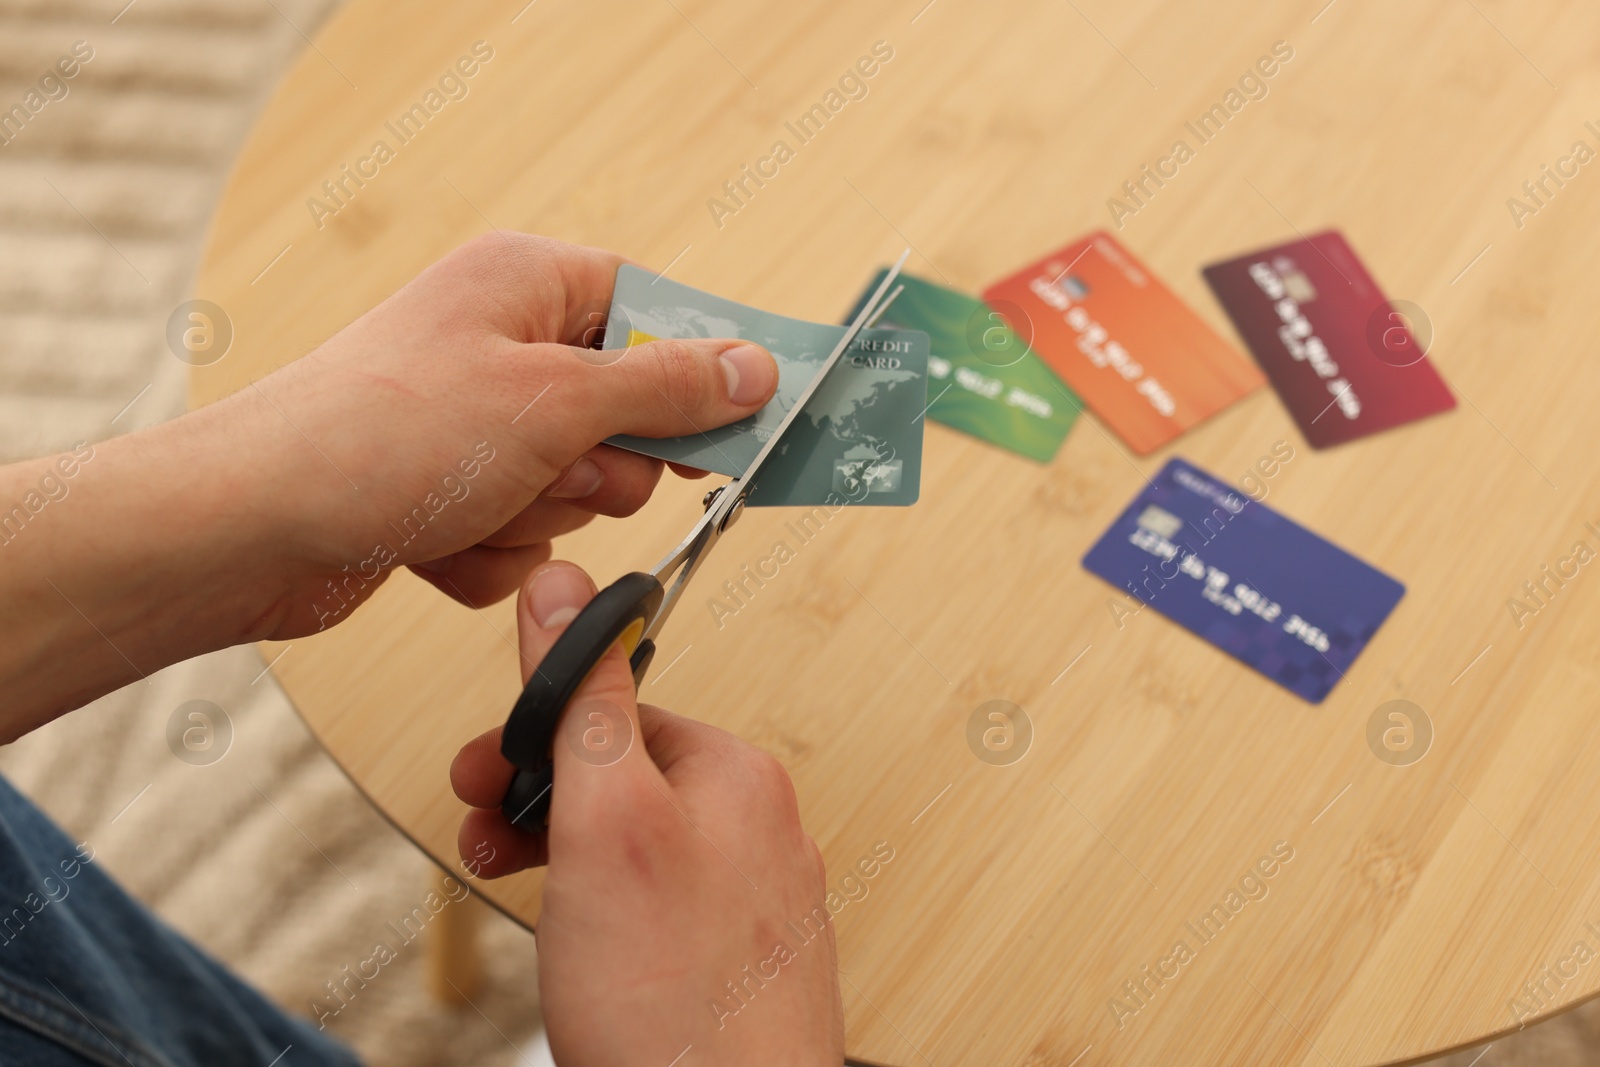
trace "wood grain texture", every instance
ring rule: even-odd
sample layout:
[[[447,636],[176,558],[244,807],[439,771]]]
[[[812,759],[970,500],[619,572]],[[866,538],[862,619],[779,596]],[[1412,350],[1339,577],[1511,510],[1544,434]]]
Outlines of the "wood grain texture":
[[[880,1064],[1384,1064],[1464,1045],[1515,1026],[1514,997],[1539,1018],[1600,991],[1600,963],[1559,964],[1578,940],[1599,949],[1600,717],[1594,715],[1600,582],[1583,571],[1518,628],[1505,603],[1600,521],[1593,415],[1599,177],[1584,167],[1518,227],[1505,201],[1600,123],[1599,9],[1577,3],[1254,4],[866,2],[828,7],[716,0],[421,4],[352,3],[294,68],[243,155],[218,215],[198,291],[233,315],[235,350],[194,377],[194,401],[213,400],[305,352],[462,240],[495,225],[615,248],[691,284],[789,315],[836,319],[875,266],[914,244],[913,271],[970,291],[1109,219],[1107,203],[1281,39],[1295,57],[1122,228],[1122,240],[1229,337],[1197,271],[1205,263],[1330,225],[1342,228],[1391,295],[1422,304],[1436,328],[1435,359],[1462,401],[1456,412],[1322,453],[1307,448],[1271,392],[1264,389],[1150,458],[1136,461],[1088,417],[1045,468],[929,425],[922,500],[915,508],[849,511],[832,519],[720,629],[703,601],[789,534],[795,513],[752,512],[725,538],[667,631],[648,699],[729,728],[783,759],[835,881],[879,840],[896,856],[836,918],[851,1055]],[[1117,624],[1112,594],[1077,559],[1173,450],[1220,476],[1241,477],[1281,439],[1297,454],[1270,483],[1269,503],[1407,583],[1407,597],[1329,700],[1312,708],[1150,611]],[[460,742],[502,720],[517,690],[510,608],[468,612],[401,574],[346,625],[293,647],[276,672],[317,735],[375,804],[441,862],[452,863],[458,816],[445,771]],[[477,39],[496,50],[471,87],[319,230],[304,204]],[[602,581],[652,563],[694,520],[701,488],[668,484],[637,518],[600,522],[558,546]],[[705,202],[759,157],[879,39],[895,57],[743,207],[717,225]],[[1437,733],[1427,758],[1403,768],[1378,761],[1365,742],[1368,716],[1396,696],[1424,707]],[[988,699],[1016,701],[1034,723],[1033,749],[1011,767],[980,763],[964,740],[969,714]],[[1280,841],[1294,855],[1208,944],[1187,931]],[[537,914],[538,874],[483,887],[498,905],[530,924]],[[1138,1002],[1124,992],[1184,939],[1194,958]]]

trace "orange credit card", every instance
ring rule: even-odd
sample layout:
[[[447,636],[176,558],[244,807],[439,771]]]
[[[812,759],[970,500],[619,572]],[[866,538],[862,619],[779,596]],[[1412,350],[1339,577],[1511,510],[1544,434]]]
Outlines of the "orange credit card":
[[[1264,383],[1264,376],[1106,232],[1096,232],[1063,248],[985,290],[982,297],[1137,455],[1150,453]]]

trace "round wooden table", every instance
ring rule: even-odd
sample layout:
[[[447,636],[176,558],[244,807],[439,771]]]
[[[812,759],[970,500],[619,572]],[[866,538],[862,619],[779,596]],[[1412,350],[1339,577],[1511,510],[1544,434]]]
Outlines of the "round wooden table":
[[[911,243],[913,272],[971,291],[1096,226],[1135,180],[1282,40],[1294,56],[1161,186],[1121,216],[1120,238],[1226,335],[1234,336],[1198,275],[1203,264],[1331,225],[1343,229],[1389,292],[1425,308],[1457,411],[1324,452],[1307,447],[1271,390],[1262,389],[1154,456],[1136,460],[1088,416],[1046,467],[929,424],[921,503],[838,514],[720,627],[701,603],[778,540],[794,513],[753,511],[722,543],[668,628],[646,698],[732,729],[786,763],[836,886],[874,847],[894,853],[836,917],[851,1056],[879,1064],[1379,1064],[1467,1045],[1568,1007],[1600,990],[1600,715],[1600,578],[1578,575],[1528,593],[1580,540],[1598,546],[1600,456],[1586,432],[1599,382],[1600,301],[1592,297],[1600,174],[1569,160],[1576,140],[1600,147],[1595,11],[1450,4],[1145,4],[867,0],[835,6],[676,0],[401,3],[356,0],[317,37],[264,112],[224,196],[196,292],[232,317],[233,350],[193,376],[196,404],[218,397],[306,352],[455,245],[493,226],[611,247],[728,297],[810,319],[836,320],[874,269]],[[1079,567],[1080,556],[1170,454],[1241,480],[1281,440],[1295,451],[1269,482],[1269,503],[1406,583],[1406,598],[1328,701],[1311,707],[1153,612],[1119,620],[1114,591]],[[402,573],[349,622],[287,650],[274,670],[318,738],[372,802],[440,863],[454,864],[458,817],[445,769],[461,742],[502,720],[518,690],[510,606],[470,612]],[[669,480],[637,518],[600,521],[557,547],[603,581],[650,564],[691,525],[704,487]],[[1033,726],[1031,750],[1012,764],[980,761],[966,739],[973,710],[991,699],[1019,704]],[[1434,731],[1425,759],[1386,762],[1368,744],[1369,719],[1389,699],[1414,701]],[[480,888],[507,913],[532,924],[542,884],[536,871]],[[877,61],[803,143],[789,130],[877,48]]]

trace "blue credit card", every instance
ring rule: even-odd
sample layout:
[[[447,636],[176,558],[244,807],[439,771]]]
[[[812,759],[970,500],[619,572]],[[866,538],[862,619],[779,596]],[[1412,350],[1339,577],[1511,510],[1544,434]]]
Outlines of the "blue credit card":
[[[1405,594],[1403,584],[1187,462],[1173,458],[1082,559],[1085,568],[1312,703],[1322,702]]]

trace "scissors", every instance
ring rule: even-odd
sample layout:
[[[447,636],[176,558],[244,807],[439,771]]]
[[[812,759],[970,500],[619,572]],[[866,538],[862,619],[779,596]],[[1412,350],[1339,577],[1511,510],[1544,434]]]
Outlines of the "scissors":
[[[568,625],[533,672],[509,716],[502,735],[501,752],[517,770],[502,803],[502,812],[513,824],[531,832],[546,828],[553,787],[552,742],[564,710],[588,675],[613,645],[620,643],[628,656],[636,688],[643,682],[655,653],[657,635],[687,586],[721,536],[741,515],[759,472],[830,371],[863,328],[881,314],[900,289],[883,299],[909,254],[908,248],[887,274],[742,476],[705,494],[703,516],[681,542],[648,573],[630,572],[599,592]]]

